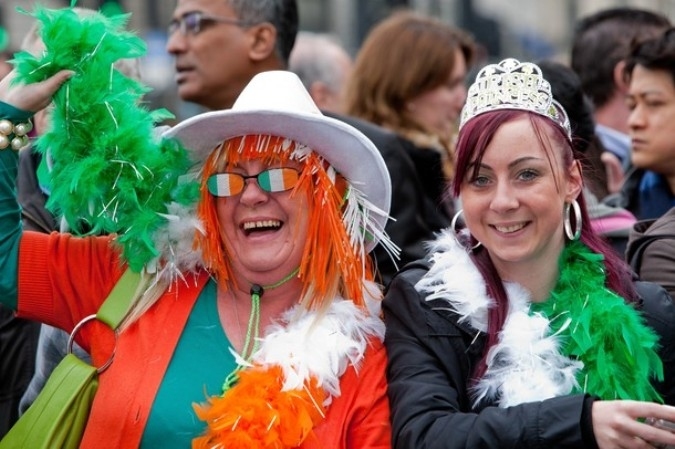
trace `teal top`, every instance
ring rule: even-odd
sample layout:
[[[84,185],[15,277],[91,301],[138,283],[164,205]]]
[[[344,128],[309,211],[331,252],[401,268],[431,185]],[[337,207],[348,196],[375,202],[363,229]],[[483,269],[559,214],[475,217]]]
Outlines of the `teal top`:
[[[193,403],[204,403],[208,395],[221,395],[224,380],[236,367],[235,359],[229,349],[231,345],[224,332],[219,317],[217,307],[216,282],[210,279],[200,294],[190,315],[160,386],[149,416],[140,447],[145,448],[182,449],[191,447],[191,441],[205,430],[206,424],[198,419],[192,407]]]

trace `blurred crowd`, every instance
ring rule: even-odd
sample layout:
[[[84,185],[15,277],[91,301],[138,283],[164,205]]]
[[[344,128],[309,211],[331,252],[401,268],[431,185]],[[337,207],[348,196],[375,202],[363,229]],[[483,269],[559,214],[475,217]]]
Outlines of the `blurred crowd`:
[[[178,0],[168,31],[166,51],[175,65],[174,86],[179,98],[198,112],[231,110],[256,74],[281,70],[295,73],[321,114],[362,132],[379,152],[391,182],[390,219],[383,230],[399,252],[380,244],[372,251],[373,281],[384,290],[385,345],[390,357],[386,368],[391,415],[391,447],[535,447],[533,441],[548,441],[545,447],[648,447],[619,444],[604,435],[613,424],[600,421],[598,415],[643,418],[644,409],[602,408],[596,404],[613,402],[590,390],[578,403],[561,404],[542,398],[536,413],[520,402],[497,406],[514,412],[512,421],[493,409],[510,393],[501,390],[492,404],[488,386],[482,403],[465,400],[483,385],[465,378],[489,378],[502,333],[514,301],[509,285],[518,283],[531,293],[531,303],[544,302],[553,291],[577,240],[606,263],[599,270],[608,278],[603,288],[638,310],[658,294],[639,285],[643,281],[664,289],[675,301],[675,38],[670,19],[655,11],[624,7],[603,9],[577,21],[569,56],[533,61],[521,74],[539,73],[547,85],[537,92],[550,94],[566,118],[549,131],[552,113],[535,111],[548,125],[531,118],[532,133],[514,127],[525,122],[512,117],[485,119],[502,107],[492,103],[486,113],[468,110],[474,100],[489,98],[472,78],[489,62],[484,44],[469,32],[436,18],[406,9],[396,10],[372,27],[354,55],[335,35],[299,30],[295,0]],[[65,355],[69,332],[16,316],[9,306],[0,304],[0,437],[6,433],[35,398],[54,366]],[[19,150],[17,189],[24,230],[46,233],[75,231],[47,205],[52,191],[50,155],[30,144]],[[435,304],[451,283],[443,270],[467,281],[484,276],[484,288],[460,294],[509,299],[510,303],[479,326],[457,303]],[[673,405],[673,346],[659,352],[663,369],[652,375],[657,395],[619,395],[615,398]],[[528,244],[509,245],[507,234],[513,240],[540,221],[556,230],[548,234],[527,236],[527,242],[561,240],[559,249],[533,250],[528,265],[514,263]],[[513,193],[549,168],[556,174],[547,200]],[[452,231],[470,254],[456,259],[477,269],[465,274],[457,261],[440,263],[454,248],[443,239]],[[39,56],[45,50],[36,25],[15,48]],[[645,311],[647,333],[668,344],[670,334],[651,322],[650,313],[670,317],[672,305],[662,305],[661,312]],[[51,108],[34,113],[31,141],[50,129]],[[538,145],[550,149],[546,165],[514,174],[524,159],[539,157]],[[125,75],[144,82],[138,59],[123,60],[115,67]],[[0,55],[0,79],[11,72],[13,56],[8,43]],[[619,434],[661,441],[664,437],[624,425]],[[560,131],[569,131],[569,160],[550,155],[566,137]],[[534,420],[554,430],[518,439]],[[523,143],[517,158],[502,170],[503,159],[517,152],[515,141]],[[263,172],[239,174],[247,186],[250,177],[260,184]],[[529,109],[515,102],[516,95],[505,101],[514,110]],[[495,197],[490,201],[478,199],[493,187]],[[533,277],[552,278],[548,284],[535,282]],[[653,415],[674,413],[648,408]],[[420,309],[400,305],[417,303],[420,294]],[[496,74],[506,66],[489,65]],[[499,142],[502,153],[490,151]],[[87,350],[75,347],[86,360]],[[162,426],[151,420],[155,433]],[[596,291],[585,293],[591,302]],[[568,392],[551,396],[574,396]]]

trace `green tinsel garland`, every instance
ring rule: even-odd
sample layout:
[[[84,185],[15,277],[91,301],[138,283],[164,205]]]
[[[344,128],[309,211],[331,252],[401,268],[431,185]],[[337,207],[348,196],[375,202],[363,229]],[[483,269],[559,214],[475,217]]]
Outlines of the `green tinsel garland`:
[[[41,35],[47,51],[40,59],[24,52],[17,55],[15,61],[20,80],[27,83],[41,81],[63,69],[71,69],[76,73],[55,95],[51,129],[39,138],[36,145],[43,154],[49,149],[53,164],[51,184],[52,190],[47,206],[57,214],[61,214],[76,232],[82,220],[91,227],[91,233],[115,233],[130,267],[136,272],[159,255],[152,236],[166,223],[167,204],[174,202],[184,205],[192,204],[198,197],[198,185],[194,182],[179,184],[178,178],[187,172],[191,164],[188,152],[177,142],[152,138],[155,123],[174,116],[164,110],[149,111],[142,106],[142,96],[149,90],[139,82],[126,77],[112,67],[121,58],[137,58],[145,54],[146,47],[142,39],[125,30],[129,15],[105,16],[99,13],[81,18],[72,8],[77,2],[73,1],[70,8],[53,10],[37,6],[30,14],[41,23]]]
[[[656,351],[658,338],[637,311],[620,297],[606,288],[602,255],[596,254],[579,242],[572,242],[564,249],[560,262],[562,272],[554,291],[547,302],[531,304],[531,311],[540,312],[549,317],[552,333],[559,333],[563,353],[585,363],[578,380],[581,390],[606,399],[628,399],[663,402],[649,380],[653,378],[663,381],[663,365]],[[572,323],[561,331],[561,327],[568,318],[572,319]]]

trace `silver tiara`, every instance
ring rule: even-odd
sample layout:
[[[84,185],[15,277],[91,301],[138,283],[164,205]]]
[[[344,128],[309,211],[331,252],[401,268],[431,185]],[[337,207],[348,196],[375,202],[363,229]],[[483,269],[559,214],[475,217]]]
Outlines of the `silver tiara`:
[[[485,112],[503,109],[513,109],[531,111],[550,119],[563,128],[567,135],[571,140],[571,129],[568,117],[563,107],[553,99],[549,82],[545,80],[539,67],[531,62],[521,62],[512,58],[503,60],[497,64],[491,64],[482,68],[477,75],[475,81],[469,88],[466,102],[462,110],[460,120],[460,129],[471,119]]]

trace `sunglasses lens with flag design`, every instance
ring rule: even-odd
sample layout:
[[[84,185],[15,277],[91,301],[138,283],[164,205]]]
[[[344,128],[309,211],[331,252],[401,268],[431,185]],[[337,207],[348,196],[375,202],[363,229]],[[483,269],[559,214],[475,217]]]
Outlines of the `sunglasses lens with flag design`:
[[[238,195],[244,190],[245,184],[247,179],[255,178],[260,188],[265,191],[270,193],[286,191],[291,189],[297,184],[299,177],[299,172],[293,168],[283,167],[285,168],[274,168],[263,171],[255,175],[246,176],[238,173],[227,172],[223,173],[218,173],[210,176],[207,181],[207,188],[212,195],[218,197],[226,197]]]

